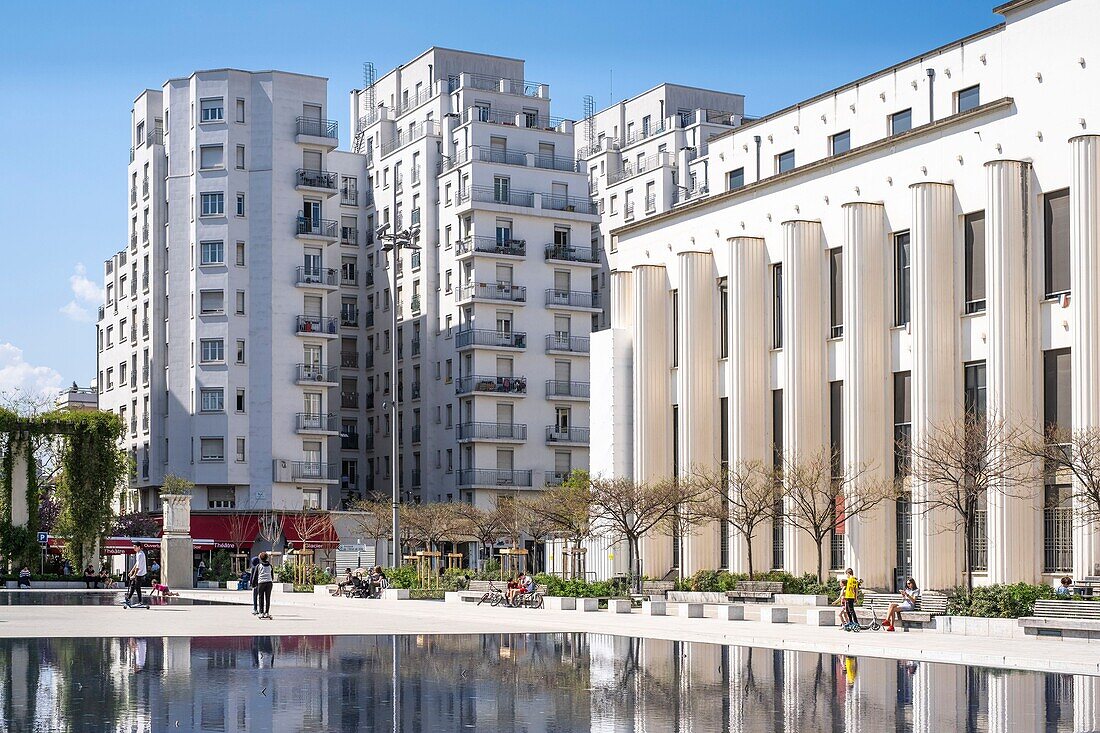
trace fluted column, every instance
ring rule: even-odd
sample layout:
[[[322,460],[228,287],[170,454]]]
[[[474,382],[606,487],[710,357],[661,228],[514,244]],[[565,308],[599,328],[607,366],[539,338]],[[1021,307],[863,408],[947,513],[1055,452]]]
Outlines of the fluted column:
[[[888,421],[891,403],[888,394],[891,375],[888,334],[889,324],[885,286],[885,257],[888,249],[884,206],[876,203],[856,202],[844,205],[845,237],[843,256],[844,301],[843,305],[845,377],[843,395],[844,463],[853,470],[866,470],[872,480],[888,477],[891,458],[892,425]],[[893,506],[884,502],[869,512],[846,523],[844,530],[846,563],[871,587],[891,587],[894,555],[889,550],[894,547]]]
[[[783,352],[784,385],[783,404],[784,452],[788,461],[807,461],[819,458],[826,449],[824,428],[826,416],[825,401],[827,376],[826,341],[823,300],[824,254],[824,238],[820,222],[797,220],[783,223],[784,242],[782,315],[784,331]],[[784,528],[784,570],[798,574],[817,570],[816,548],[806,533],[787,522]]]
[[[678,368],[679,470],[682,476],[690,476],[694,470],[713,471],[719,464],[719,415],[717,373],[717,324],[718,298],[715,265],[711,251],[686,251],[679,253],[678,302]],[[689,576],[701,569],[717,569],[719,565],[719,549],[716,526],[712,523],[694,529],[683,537],[681,567],[682,575]]]
[[[634,306],[633,333],[634,363],[633,420],[634,480],[643,482],[667,479],[672,475],[672,449],[670,374],[670,340],[671,302],[667,272],[663,265],[639,265],[634,268]],[[655,577],[662,577],[671,569],[671,539],[655,534],[642,542],[643,573]]]
[[[1100,677],[1088,675],[1073,675],[1073,731],[1089,731],[1100,730]]]
[[[611,328],[628,330],[632,328],[634,319],[633,278],[633,272],[628,270],[617,270],[610,273],[610,318]]]
[[[954,253],[953,238],[955,216],[953,186],[941,183],[923,182],[912,185],[911,278],[912,382],[913,386],[912,441],[918,446],[926,439],[932,426],[945,424],[956,418],[959,395],[957,388],[957,313],[953,272]],[[924,511],[920,502],[932,489],[915,482],[912,486],[914,505],[912,521],[913,556],[913,575],[922,589],[944,589],[953,587],[959,575],[956,534],[949,529],[952,518],[941,510]]]
[[[1028,190],[1030,166],[1021,161],[1000,160],[987,163],[986,255],[987,311],[987,408],[992,430],[1004,431],[1000,438],[994,437],[994,445],[1003,444],[1014,428],[1035,429],[1037,425],[1031,365],[1033,353],[1033,329],[1030,317],[1031,292],[1028,264],[1032,260],[1028,239]],[[1040,572],[1040,481],[1034,487],[1023,487],[1021,477],[1004,477],[991,486],[987,498],[988,572],[991,583],[1036,582]]]
[[[768,465],[769,453],[767,421],[769,416],[768,337],[766,309],[767,256],[764,238],[736,237],[731,240],[728,286],[729,306],[729,339],[730,356],[728,361],[729,461],[731,467],[756,462]],[[754,572],[767,567],[771,541],[770,528],[765,526],[757,530],[752,549]],[[736,572],[749,572],[748,545],[739,533],[734,533],[729,542],[731,551],[730,570]]]
[[[1100,332],[1100,135],[1086,135],[1070,139],[1072,155],[1070,197],[1070,248],[1073,321],[1071,357],[1072,381],[1072,427],[1074,431],[1100,430]],[[1100,540],[1095,522],[1084,522],[1075,515],[1073,531],[1073,576],[1078,577],[1093,575],[1100,560]],[[1075,499],[1075,514],[1081,509],[1079,500]]]

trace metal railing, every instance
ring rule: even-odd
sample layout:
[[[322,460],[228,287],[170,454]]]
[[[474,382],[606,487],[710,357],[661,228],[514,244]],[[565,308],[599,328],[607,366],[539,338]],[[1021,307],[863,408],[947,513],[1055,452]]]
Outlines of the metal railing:
[[[341,408],[346,409],[357,409],[359,406],[359,393],[356,391],[341,391],[340,398]]]
[[[587,214],[593,214],[597,213],[596,204],[591,199],[544,193],[542,196],[542,208],[559,211],[572,212]]]
[[[359,324],[359,310],[357,307],[348,305],[341,305],[340,320],[342,326],[357,327]]]
[[[456,254],[461,255],[476,252],[499,255],[526,256],[526,241],[522,239],[499,239],[489,236],[471,236],[456,243]]]
[[[319,188],[334,191],[338,190],[338,175],[334,172],[319,170],[301,168],[296,170],[296,185],[314,188]]]
[[[421,296],[418,294],[412,296],[410,300],[410,311],[414,314],[418,314],[421,310]]]
[[[299,315],[296,318],[297,333],[312,333],[337,334],[337,319],[334,317]]]
[[[585,398],[590,397],[590,383],[577,381],[557,380],[546,380],[545,386],[546,390],[546,397],[578,397]]]
[[[342,351],[340,355],[341,362],[340,364],[341,368],[358,368],[359,361],[357,352],[351,351],[353,352]]]
[[[971,540],[971,545],[968,549],[970,555],[971,567],[974,572],[986,572],[988,568],[988,553],[987,516],[986,510],[975,510]]]
[[[351,187],[346,183],[341,186],[340,192],[341,194],[341,205],[358,206],[358,202],[359,194],[357,188]]]
[[[147,413],[143,413],[141,421],[142,432],[149,432],[149,417]],[[147,467],[144,472],[144,475],[148,475]]]
[[[589,353],[590,349],[590,341],[589,337],[574,336],[554,333],[556,334],[548,334],[545,339],[545,347],[547,351],[565,351],[577,353]]]
[[[514,302],[526,302],[526,287],[509,284],[493,283],[476,283],[460,286],[457,290],[457,297],[459,301],[475,298]]]
[[[624,207],[624,218],[628,220],[633,218],[634,214],[634,207],[633,203],[627,203]]]
[[[359,446],[359,435],[357,432],[347,431],[342,431],[341,440],[341,450],[358,450]]]
[[[339,415],[331,413],[327,414],[301,413],[296,413],[296,426],[299,431],[339,432]]]
[[[316,268],[305,266],[298,266],[296,269],[296,284],[301,285],[312,285],[333,286],[337,286],[337,271],[332,268]]]
[[[148,319],[143,319],[142,326],[142,334],[143,338],[149,336],[149,323]],[[102,318],[102,312],[99,317]]]
[[[483,346],[499,348],[505,348],[526,349],[526,332],[508,332],[489,329],[464,329],[458,331],[455,336],[456,348],[460,349],[473,346]]]
[[[461,441],[478,440],[526,441],[527,437],[527,424],[488,422],[469,422],[456,425],[456,438]]]
[[[538,88],[543,85],[537,82],[520,79],[498,77],[490,75],[476,74],[467,74],[466,76],[469,80],[469,87],[479,89],[532,97],[538,96]],[[462,87],[462,76],[455,75],[448,78],[448,93],[451,93]]]
[[[338,228],[338,222],[333,220],[321,219],[315,219],[299,216],[296,221],[296,235],[309,236],[337,240]]]
[[[323,382],[334,383],[338,381],[337,367],[319,364],[300,363],[296,365],[297,375],[297,381],[312,382]]]
[[[535,167],[549,170],[568,171],[574,172],[579,170],[578,163],[574,158],[565,156],[558,156],[550,154],[537,154],[534,161]]]
[[[138,240],[138,236],[136,232],[131,234],[130,246],[132,250],[136,251],[137,247]]]
[[[150,372],[150,368],[148,364],[144,364],[142,371],[142,381],[145,385],[149,384]]]
[[[477,159],[484,162],[489,162],[512,165],[525,166],[527,162],[526,153],[521,151],[509,151],[504,149],[479,147],[477,149]]]
[[[334,139],[338,139],[338,125],[337,121],[318,118],[314,118],[299,116],[296,120],[296,128],[297,134]]]
[[[402,115],[428,101],[433,95],[433,85],[430,84],[427,88],[422,89],[419,94],[414,94],[403,100],[397,105],[396,113],[398,116]]]
[[[417,338],[413,338],[410,342],[410,348],[412,356],[418,356],[421,352],[421,339]]]
[[[655,211],[656,207],[656,197],[653,193],[645,197],[645,208],[647,213]]]
[[[370,286],[374,286],[375,279],[374,274],[372,270],[368,270],[366,274],[365,281],[366,285]]]
[[[534,192],[509,189],[492,186],[473,186],[465,190],[467,196],[472,189],[473,200],[481,202],[494,203],[523,207],[534,207]]]
[[[551,288],[545,291],[545,305],[549,306],[564,307],[599,308],[599,294],[591,291],[576,291]]]
[[[483,122],[551,131],[557,129],[566,119],[561,117],[547,116],[535,112],[515,110],[508,110],[475,106],[466,108],[463,114],[463,122]]]
[[[1044,572],[1054,573],[1061,572],[1067,572],[1072,569],[1073,551],[1073,511],[1071,507],[1048,506],[1043,509],[1043,528]]]
[[[380,154],[384,157],[407,144],[424,136],[434,134],[434,121],[426,120],[415,125],[411,128],[399,129],[394,137],[382,144],[380,148]]]
[[[476,392],[520,394],[527,394],[527,383],[525,377],[506,377],[487,375],[469,375],[471,376],[460,377],[455,380],[456,394],[466,394]]]
[[[590,428],[586,427],[564,427],[556,425],[551,425],[546,427],[546,442],[559,442],[588,443],[590,439]]]
[[[666,129],[663,122],[655,127],[652,126],[633,131],[622,137],[621,146],[627,146],[646,139],[655,135],[664,133]]]
[[[341,268],[340,279],[340,285],[355,286],[358,284],[358,272],[346,265]]]
[[[413,425],[411,429],[411,443],[416,444],[421,443],[422,426],[418,425]]]
[[[137,201],[137,190],[136,186],[131,186],[131,206],[136,205]]]
[[[532,470],[500,469],[488,469],[470,468],[468,469],[458,469],[457,474],[457,484],[461,486],[487,485],[492,486],[520,486],[527,487],[532,485]]]
[[[563,485],[564,482],[572,471],[559,471],[549,470],[544,472],[544,482],[546,486],[554,487]]]
[[[291,461],[291,478],[296,480],[299,479],[310,479],[334,481],[338,480],[340,475],[339,470],[339,465],[334,463],[329,463],[305,461]]]
[[[364,327],[373,327],[375,323],[375,310],[368,310],[365,314],[365,318]],[[373,355],[368,358],[372,361]],[[372,362],[369,366],[373,366]]]
[[[358,244],[358,231],[356,227],[345,226],[341,225],[340,232],[340,238],[341,244],[354,246]]]

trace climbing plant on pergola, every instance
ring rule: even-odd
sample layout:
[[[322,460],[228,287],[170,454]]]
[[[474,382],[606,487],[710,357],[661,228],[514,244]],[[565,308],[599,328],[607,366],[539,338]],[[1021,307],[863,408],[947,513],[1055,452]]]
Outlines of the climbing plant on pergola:
[[[130,470],[130,460],[118,444],[124,429],[121,419],[114,413],[97,411],[73,412],[50,412],[35,416],[25,416],[0,408],[0,553],[12,563],[25,563],[36,557],[39,550],[37,543],[39,504],[41,494],[34,450],[38,441],[62,438],[60,469],[56,492],[61,512],[54,532],[66,538],[65,555],[78,567],[82,567],[106,536],[113,518],[114,500]],[[18,469],[26,470],[26,505],[28,517],[25,524],[13,525],[13,490]]]

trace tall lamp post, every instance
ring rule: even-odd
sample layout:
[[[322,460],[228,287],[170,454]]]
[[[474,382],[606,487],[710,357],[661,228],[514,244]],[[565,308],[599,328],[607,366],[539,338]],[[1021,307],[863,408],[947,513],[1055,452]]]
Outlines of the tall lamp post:
[[[396,278],[400,249],[420,249],[415,240],[419,233],[418,226],[390,233],[390,223],[385,223],[376,229],[376,236],[382,243],[382,252],[392,253],[390,300],[391,322],[390,342],[391,366],[390,380],[391,400],[391,442],[392,510],[391,567],[395,568],[400,565],[400,544],[399,509],[401,472],[400,468],[398,423],[399,417],[399,400],[397,378],[397,309]]]

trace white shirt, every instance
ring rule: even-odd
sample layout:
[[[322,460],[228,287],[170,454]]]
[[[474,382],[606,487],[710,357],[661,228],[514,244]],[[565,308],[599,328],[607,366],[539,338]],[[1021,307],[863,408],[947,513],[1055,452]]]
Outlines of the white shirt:
[[[135,556],[136,577],[144,577],[147,573],[147,560],[144,550],[139,550]]]

